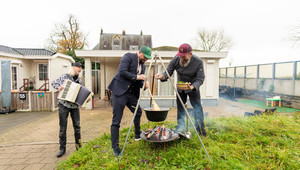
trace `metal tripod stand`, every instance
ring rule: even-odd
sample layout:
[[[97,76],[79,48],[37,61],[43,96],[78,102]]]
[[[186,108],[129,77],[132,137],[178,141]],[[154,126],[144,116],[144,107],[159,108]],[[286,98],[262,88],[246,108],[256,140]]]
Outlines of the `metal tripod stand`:
[[[209,156],[201,139],[198,133],[197,132],[196,128],[193,122],[192,121],[188,111],[179,94],[176,87],[175,86],[165,66],[163,61],[159,55],[157,51],[156,51],[154,55],[154,57],[152,57],[149,67],[149,70],[150,70],[154,58],[159,57],[159,58],[164,69],[167,74],[168,77],[179,100],[185,111],[187,117],[196,133],[199,140],[207,156],[211,163],[212,163],[212,161]],[[123,153],[123,152],[125,148],[129,135],[134,119],[136,115],[137,110],[140,104],[140,102],[143,90],[140,90],[140,96],[137,103],[137,106],[136,106],[132,121],[131,122],[130,127],[128,131],[124,145],[122,149],[122,151],[119,158],[119,163],[122,157]],[[144,82],[142,89],[146,88],[145,87],[146,82]],[[147,76],[148,78],[150,71],[148,71]]]

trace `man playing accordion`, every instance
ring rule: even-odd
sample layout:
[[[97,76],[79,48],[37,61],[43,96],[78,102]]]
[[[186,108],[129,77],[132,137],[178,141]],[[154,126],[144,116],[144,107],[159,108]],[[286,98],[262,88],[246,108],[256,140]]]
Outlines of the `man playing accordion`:
[[[78,104],[63,100],[58,100],[59,110],[59,123],[60,127],[59,134],[59,140],[60,146],[59,151],[56,157],[60,157],[65,153],[66,149],[66,138],[67,122],[69,113],[70,113],[72,120],[74,130],[75,140],[75,146],[77,150],[82,147],[81,146],[81,142],[80,123],[80,112],[79,108],[80,106]],[[82,85],[82,79],[80,78],[80,74],[82,70],[82,66],[81,63],[77,62],[73,63],[71,68],[68,73],[66,73],[62,75],[51,83],[52,87],[60,91],[64,90],[63,84],[65,80],[71,80],[71,81],[79,84]]]

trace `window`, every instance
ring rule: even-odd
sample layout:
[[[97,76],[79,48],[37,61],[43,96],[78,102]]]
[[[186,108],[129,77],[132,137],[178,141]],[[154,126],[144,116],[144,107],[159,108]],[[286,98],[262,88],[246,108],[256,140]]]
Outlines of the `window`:
[[[135,51],[139,50],[138,49],[138,46],[134,45],[130,45],[130,50]]]
[[[39,67],[39,80],[43,80],[48,79],[48,64],[39,64],[38,69]]]
[[[18,89],[17,84],[17,67],[16,66],[12,66],[12,75],[11,73],[12,77],[11,81],[12,79],[12,90],[17,90]]]

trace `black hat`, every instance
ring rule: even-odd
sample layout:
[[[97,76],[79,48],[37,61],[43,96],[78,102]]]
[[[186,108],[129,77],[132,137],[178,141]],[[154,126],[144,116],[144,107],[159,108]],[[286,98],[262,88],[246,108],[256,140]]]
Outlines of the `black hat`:
[[[71,66],[82,67],[82,64],[80,62],[76,62],[71,64],[73,65]]]

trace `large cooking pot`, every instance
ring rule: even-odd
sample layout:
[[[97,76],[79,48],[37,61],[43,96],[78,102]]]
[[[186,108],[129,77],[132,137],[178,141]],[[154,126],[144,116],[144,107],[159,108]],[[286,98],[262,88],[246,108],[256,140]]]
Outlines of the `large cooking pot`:
[[[144,112],[145,111],[147,118],[149,121],[158,122],[164,121],[166,119],[168,112],[171,109],[169,108],[160,108],[160,110],[155,110],[152,108],[143,108]]]

